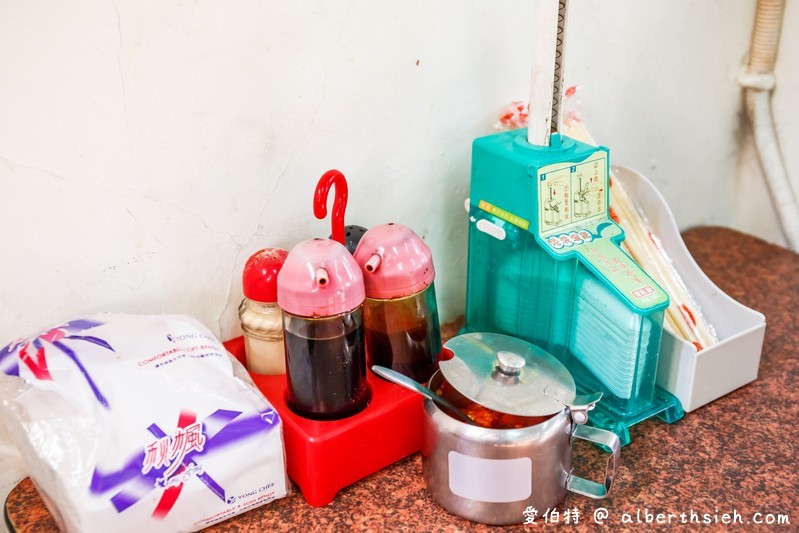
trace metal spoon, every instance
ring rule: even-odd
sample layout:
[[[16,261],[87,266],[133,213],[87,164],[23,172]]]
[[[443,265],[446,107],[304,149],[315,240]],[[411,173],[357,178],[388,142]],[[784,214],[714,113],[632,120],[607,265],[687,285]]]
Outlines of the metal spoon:
[[[379,376],[385,379],[410,390],[418,393],[428,398],[438,405],[445,413],[462,422],[471,425],[477,426],[477,424],[450,402],[414,380],[400,373],[385,367],[377,365],[372,365],[372,371]]]

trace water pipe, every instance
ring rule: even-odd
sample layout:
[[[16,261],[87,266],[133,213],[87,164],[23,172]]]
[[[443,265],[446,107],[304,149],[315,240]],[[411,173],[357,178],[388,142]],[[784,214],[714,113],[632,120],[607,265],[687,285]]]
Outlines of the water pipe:
[[[799,252],[799,205],[791,185],[781,151],[772,112],[771,98],[775,85],[774,69],[779,43],[785,5],[785,0],[758,0],[757,4],[754,27],[747,60],[738,82],[745,90],[745,105],[752,128],[755,146],[767,186],[786,240],[790,249]]]

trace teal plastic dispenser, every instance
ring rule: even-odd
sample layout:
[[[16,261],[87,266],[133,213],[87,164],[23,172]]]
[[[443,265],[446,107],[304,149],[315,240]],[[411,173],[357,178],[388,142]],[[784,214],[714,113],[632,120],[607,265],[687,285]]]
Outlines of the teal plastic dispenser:
[[[655,385],[664,311],[668,304],[668,295],[618,246],[624,237],[623,231],[609,216],[609,149],[590,146],[554,132],[547,147],[528,143],[526,130],[515,130],[476,139],[473,144],[471,184],[466,321],[465,331],[483,331],[509,334],[540,345],[558,357],[571,371],[581,395],[602,390],[604,397],[591,417],[593,425],[615,432],[625,445],[630,441],[629,426],[655,415],[670,423],[684,416],[678,400]]]

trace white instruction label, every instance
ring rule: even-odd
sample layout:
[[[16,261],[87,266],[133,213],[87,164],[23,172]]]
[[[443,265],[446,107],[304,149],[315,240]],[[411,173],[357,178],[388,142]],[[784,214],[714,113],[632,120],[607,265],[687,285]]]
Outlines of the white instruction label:
[[[532,460],[527,457],[508,459],[491,459],[469,456],[451,450],[448,455],[449,475],[449,488],[455,494],[461,497],[477,501],[502,503],[518,501],[528,499],[532,492]]]

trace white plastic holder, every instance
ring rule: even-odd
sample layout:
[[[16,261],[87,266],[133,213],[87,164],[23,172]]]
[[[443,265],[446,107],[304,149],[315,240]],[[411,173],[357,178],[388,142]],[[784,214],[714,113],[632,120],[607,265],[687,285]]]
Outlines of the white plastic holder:
[[[686,247],[674,218],[665,200],[649,180],[636,171],[624,166],[615,166],[615,176],[645,213],[652,231],[658,236],[689,291],[695,298],[708,322],[714,326],[719,340],[717,344],[697,352],[693,345],[663,329],[656,384],[678,398],[685,412],[690,412],[727,394],[757,379],[766,325],[764,315],[741,304],[720,290],[700,269]]]

